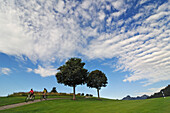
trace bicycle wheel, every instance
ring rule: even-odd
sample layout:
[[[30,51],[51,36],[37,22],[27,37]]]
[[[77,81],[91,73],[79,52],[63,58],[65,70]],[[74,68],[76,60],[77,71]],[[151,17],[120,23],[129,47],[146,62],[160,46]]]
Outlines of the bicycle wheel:
[[[47,95],[45,95],[44,99],[47,100]]]
[[[29,98],[28,95],[25,99],[25,102],[28,102]]]
[[[35,99],[35,95],[33,95],[32,100],[33,102]]]

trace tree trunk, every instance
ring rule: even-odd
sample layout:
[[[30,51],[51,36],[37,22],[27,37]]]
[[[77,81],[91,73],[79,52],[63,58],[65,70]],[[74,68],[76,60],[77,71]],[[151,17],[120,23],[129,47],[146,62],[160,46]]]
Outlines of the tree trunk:
[[[99,88],[97,88],[98,98],[99,99],[100,99],[99,92]]]
[[[75,84],[73,87],[73,100],[75,100],[76,99],[75,94]]]

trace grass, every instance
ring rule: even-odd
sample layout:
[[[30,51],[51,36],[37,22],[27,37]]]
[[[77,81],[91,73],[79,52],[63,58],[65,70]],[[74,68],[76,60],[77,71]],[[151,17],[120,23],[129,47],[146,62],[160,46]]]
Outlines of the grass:
[[[25,100],[26,96],[16,96],[12,97],[0,97],[0,106],[8,105],[13,104],[25,102]],[[70,98],[73,96],[48,96],[48,98]],[[40,99],[40,96],[35,96],[35,99]]]
[[[2,106],[12,104],[24,102],[26,97],[0,97],[0,106]]]
[[[170,97],[163,99],[165,98],[160,98],[141,100],[126,100],[122,101],[118,100],[112,100],[106,99],[98,100],[94,98],[84,99],[86,98],[79,97],[78,99],[74,101],[70,99],[54,100],[43,101],[41,102],[31,104],[15,108],[4,110],[0,111],[0,113],[44,113],[169,113],[170,99]]]

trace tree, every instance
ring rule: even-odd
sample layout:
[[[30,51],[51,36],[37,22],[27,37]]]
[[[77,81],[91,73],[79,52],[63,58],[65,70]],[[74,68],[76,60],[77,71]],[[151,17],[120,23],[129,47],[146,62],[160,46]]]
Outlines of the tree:
[[[107,78],[104,73],[98,70],[94,70],[96,71],[93,71],[89,74],[87,79],[86,82],[88,87],[92,88],[96,88],[97,90],[98,95],[98,99],[100,99],[99,92],[99,91],[101,88],[102,87],[106,87],[106,85],[108,82],[107,83]]]
[[[56,87],[52,87],[54,88],[50,91],[56,93],[57,91],[56,92]]]
[[[83,68],[85,64],[86,63],[80,62],[83,61],[79,58],[73,58],[69,59],[63,66],[61,66],[57,69],[60,71],[56,74],[57,82],[62,84],[67,85],[71,87],[73,87],[73,100],[75,100],[75,89],[77,85],[79,85],[84,84],[87,78],[88,72],[87,70]]]

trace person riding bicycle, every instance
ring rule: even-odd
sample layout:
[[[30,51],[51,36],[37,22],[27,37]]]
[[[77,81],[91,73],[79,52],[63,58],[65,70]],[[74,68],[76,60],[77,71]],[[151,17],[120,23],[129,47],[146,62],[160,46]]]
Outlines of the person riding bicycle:
[[[47,90],[48,89],[44,88],[43,93],[43,98],[46,98]]]
[[[34,93],[33,89],[32,88],[29,92],[31,98],[32,98]]]
[[[25,100],[25,102],[27,102],[31,100],[34,101],[35,99],[34,92],[32,88],[28,93],[29,93]]]

